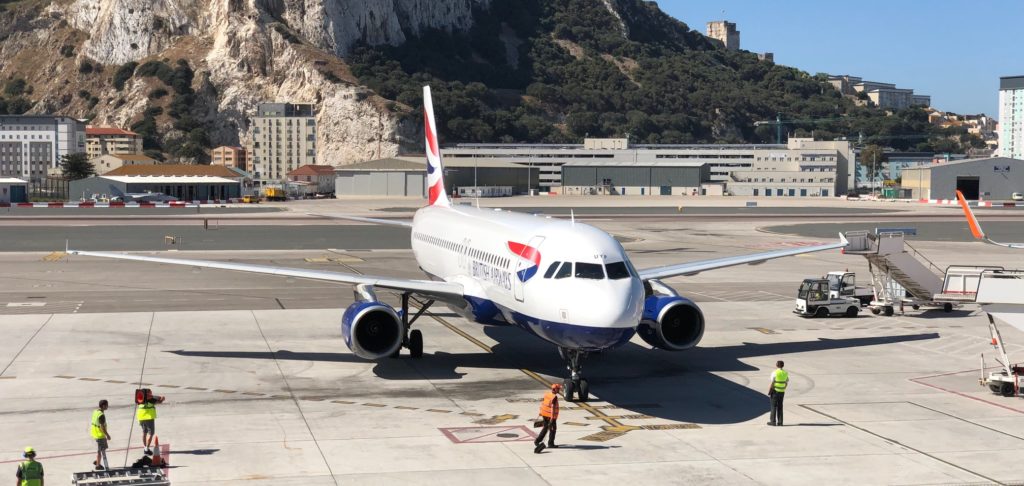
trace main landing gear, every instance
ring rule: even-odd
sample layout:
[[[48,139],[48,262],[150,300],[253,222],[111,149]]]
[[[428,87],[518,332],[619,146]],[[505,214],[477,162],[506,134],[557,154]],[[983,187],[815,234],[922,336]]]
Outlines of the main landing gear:
[[[573,397],[575,394],[579,402],[586,402],[589,398],[589,383],[581,374],[581,364],[582,360],[586,355],[585,351],[559,348],[559,353],[566,361],[570,376],[563,381],[563,392],[566,401],[571,402],[576,401]]]
[[[422,315],[427,311],[434,302],[433,300],[422,301],[413,297],[408,293],[403,293],[401,297],[402,302],[400,315],[402,319],[404,334],[402,345],[391,356],[391,358],[399,358],[402,346],[409,349],[410,357],[417,359],[421,358],[423,354],[423,336],[421,330],[411,330],[411,325]],[[419,309],[410,320],[409,313],[409,307],[410,299]]]

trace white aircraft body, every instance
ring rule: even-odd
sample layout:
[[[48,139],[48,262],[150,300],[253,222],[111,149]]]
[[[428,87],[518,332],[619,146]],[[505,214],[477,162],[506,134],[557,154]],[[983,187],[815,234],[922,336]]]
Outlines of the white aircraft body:
[[[1005,243],[993,241],[987,237],[964,196],[960,190],[956,191],[958,201],[965,214],[969,227],[974,238],[994,245],[1017,249],[1024,248],[1024,243]]]
[[[580,373],[582,358],[588,353],[613,348],[629,341],[636,334],[653,347],[679,352],[697,345],[704,335],[705,319],[698,305],[661,283],[660,279],[745,264],[758,264],[770,259],[845,247],[843,235],[837,243],[691,262],[640,270],[634,268],[622,246],[609,234],[587,224],[499,210],[452,206],[444,190],[443,171],[429,87],[424,88],[424,111],[429,197],[427,206],[417,211],[412,222],[340,216],[352,220],[410,227],[411,245],[417,263],[431,280],[416,280],[224,262],[150,257],[116,253],[68,250],[70,254],[250,272],[353,284],[357,300],[344,311],[340,333],[354,354],[372,360],[396,356],[404,346],[415,359],[423,355],[422,333],[410,327],[436,301],[444,304],[472,322],[517,326],[558,347],[571,373],[564,383],[565,398],[587,400],[590,386]],[[375,289],[395,290],[402,296],[400,310],[377,300]],[[410,310],[410,299],[419,309]]]

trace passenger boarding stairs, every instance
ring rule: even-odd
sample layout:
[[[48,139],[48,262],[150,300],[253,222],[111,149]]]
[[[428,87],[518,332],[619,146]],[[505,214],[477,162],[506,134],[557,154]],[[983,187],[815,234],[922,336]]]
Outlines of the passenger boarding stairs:
[[[873,309],[884,309],[887,315],[892,315],[892,306],[908,303],[916,308],[921,305],[941,306],[949,312],[954,304],[973,302],[979,276],[983,271],[999,267],[951,266],[944,271],[905,241],[905,236],[910,230],[895,230],[858,231],[845,233],[849,243],[844,253],[862,255],[868,260],[875,297],[872,303]]]

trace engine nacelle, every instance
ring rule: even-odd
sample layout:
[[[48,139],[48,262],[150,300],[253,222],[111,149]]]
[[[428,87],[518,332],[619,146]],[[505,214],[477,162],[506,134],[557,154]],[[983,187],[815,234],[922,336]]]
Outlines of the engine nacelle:
[[[691,300],[678,296],[653,295],[646,298],[641,322],[638,327],[637,332],[644,341],[653,346],[664,350],[677,351],[688,349],[694,347],[701,341],[704,331],[704,316],[699,307]]]
[[[341,324],[342,335],[346,344],[355,355],[365,359],[374,360],[389,356],[399,349],[403,342],[403,326],[402,321],[398,314],[392,307],[382,303],[373,301],[364,301],[354,303],[347,308],[343,316]]]

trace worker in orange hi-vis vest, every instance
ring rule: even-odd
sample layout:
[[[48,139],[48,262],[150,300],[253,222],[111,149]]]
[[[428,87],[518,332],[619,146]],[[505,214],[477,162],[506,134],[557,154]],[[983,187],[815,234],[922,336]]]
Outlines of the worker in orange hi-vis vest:
[[[540,415],[543,420],[543,427],[535,442],[534,452],[539,453],[546,447],[543,443],[545,436],[550,432],[547,447],[554,448],[558,447],[554,442],[557,429],[557,420],[559,413],[559,409],[558,394],[561,389],[561,385],[556,383],[552,385],[551,390],[545,394],[540,407]]]

